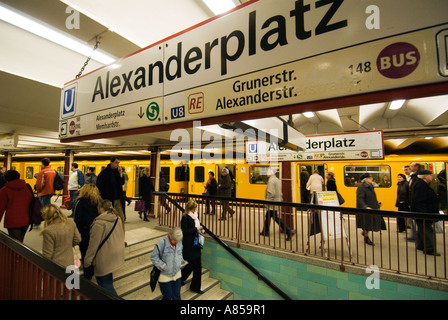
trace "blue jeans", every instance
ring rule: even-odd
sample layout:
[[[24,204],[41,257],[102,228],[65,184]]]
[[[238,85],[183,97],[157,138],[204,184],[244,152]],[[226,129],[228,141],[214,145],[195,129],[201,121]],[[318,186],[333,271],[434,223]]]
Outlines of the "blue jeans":
[[[111,273],[104,276],[96,276],[96,280],[99,286],[100,286],[113,293],[117,295],[113,285],[113,277],[112,273]]]
[[[285,229],[286,234],[289,235],[291,234],[291,231],[289,227],[287,226],[286,225],[282,219],[280,219],[276,210],[267,210],[265,217],[264,228],[262,233],[264,233],[264,235],[269,235],[269,232],[270,218],[274,218],[275,222],[277,222],[284,231]]]
[[[159,282],[160,289],[163,296],[163,300],[181,300],[180,292],[181,290],[181,278],[180,278],[175,281],[165,282]]]
[[[51,204],[51,202],[52,194],[47,195],[39,196],[39,200],[41,201],[42,207],[46,207],[44,206]]]
[[[76,201],[78,193],[78,190],[69,190],[69,194],[72,207],[73,210],[73,207]]]

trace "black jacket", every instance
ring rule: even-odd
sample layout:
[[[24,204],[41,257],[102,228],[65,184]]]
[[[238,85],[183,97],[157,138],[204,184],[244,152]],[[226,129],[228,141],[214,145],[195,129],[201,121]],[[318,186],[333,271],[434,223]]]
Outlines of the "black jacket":
[[[438,207],[438,198],[436,192],[432,189],[428,183],[421,179],[416,179],[412,186],[411,211],[416,212],[421,212],[425,213],[436,214],[439,212]]]
[[[196,229],[194,220],[187,214],[182,217],[181,222],[181,227],[183,234],[183,238],[182,242],[183,246],[183,256],[185,261],[191,261],[196,259],[201,256],[201,248],[194,246],[194,240],[198,231]]]
[[[96,184],[100,192],[102,198],[109,200],[113,203],[114,200],[122,199],[123,193],[122,187],[124,184],[124,177],[120,177],[118,169],[112,169],[110,163],[103,171],[99,173]]]
[[[373,186],[363,182],[358,186],[357,191],[357,208],[366,209],[367,207],[378,210],[379,206],[375,191]],[[366,214],[358,214],[356,217],[357,227],[369,231],[378,231],[385,228],[379,215],[374,214],[370,215]]]

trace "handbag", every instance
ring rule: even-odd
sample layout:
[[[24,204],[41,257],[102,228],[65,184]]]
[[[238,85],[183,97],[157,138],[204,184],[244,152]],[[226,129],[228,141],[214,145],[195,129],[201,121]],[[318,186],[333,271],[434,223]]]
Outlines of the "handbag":
[[[197,232],[196,236],[194,240],[194,246],[199,247],[201,250],[203,247],[203,246],[205,238],[200,232]]]
[[[44,220],[41,213],[42,207],[40,200],[34,194],[29,184],[26,184],[26,185],[30,192],[32,196],[32,198],[29,207],[29,218],[30,232],[33,228],[33,225],[38,225]]]
[[[92,260],[92,264],[88,267],[84,267],[84,277],[90,280],[93,277],[94,273],[94,266],[93,262],[95,259],[97,254],[101,248],[110,236],[115,228],[117,224],[119,218],[117,218],[111,230],[108,234],[103,240],[100,244]]]
[[[343,205],[341,204],[345,203],[345,201],[343,197],[337,192],[338,202],[339,200],[339,205]]]
[[[160,274],[161,271],[154,265],[154,266],[150,274],[150,285],[152,292],[154,291],[158,281]],[[158,248],[159,254],[159,258],[162,259],[162,255],[161,254],[160,249],[157,244],[156,247]]]
[[[135,202],[135,206],[134,211],[143,212],[147,211],[146,210],[146,204],[144,200],[139,200]]]

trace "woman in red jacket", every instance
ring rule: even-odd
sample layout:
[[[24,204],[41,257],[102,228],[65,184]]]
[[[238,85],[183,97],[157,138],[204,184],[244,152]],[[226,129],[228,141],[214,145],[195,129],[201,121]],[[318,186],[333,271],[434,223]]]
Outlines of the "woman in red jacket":
[[[29,207],[33,196],[30,190],[26,185],[25,181],[20,178],[20,173],[14,170],[10,170],[6,172],[4,176],[7,181],[4,188],[0,189],[0,222],[5,213],[4,227],[8,229],[8,232],[11,237],[23,242],[30,221],[29,218]]]

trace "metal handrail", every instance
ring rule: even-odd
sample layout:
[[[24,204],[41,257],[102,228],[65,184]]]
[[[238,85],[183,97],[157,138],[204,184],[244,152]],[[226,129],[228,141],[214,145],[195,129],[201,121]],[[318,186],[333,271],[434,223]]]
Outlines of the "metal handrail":
[[[239,261],[267,285],[284,299],[287,300],[293,300],[289,296],[273,283],[260,272],[252,265],[224,242],[205,226],[201,222],[201,225],[204,229],[206,233],[210,235],[215,241],[225,249],[234,257]],[[166,198],[170,202],[178,208],[182,213],[186,210],[182,207],[165,192],[154,192],[155,195],[162,196]],[[173,194],[178,195],[186,196],[185,194]],[[224,199],[221,196],[220,199]]]
[[[65,288],[65,282],[68,276],[65,269],[51,260],[43,256],[43,255],[22,243],[10,237],[2,231],[0,231],[0,244],[2,244],[11,250],[15,253],[34,265],[44,273],[57,279],[64,288],[64,290],[69,290]],[[80,289],[71,289],[74,291],[83,299],[102,300],[123,300],[122,298],[95,284],[81,276],[80,275],[79,280]],[[3,274],[7,270],[0,270],[0,279],[13,279],[12,273],[24,267],[22,266],[11,266],[11,274]],[[33,281],[37,287],[31,289],[35,291],[42,287],[42,283],[40,283],[35,279],[28,279],[30,282]],[[6,288],[6,283],[0,283],[0,287],[12,294],[12,288]],[[23,274],[19,277],[24,277],[28,275]],[[8,297],[1,297],[1,299],[8,299]],[[5,257],[0,257],[1,260]],[[17,258],[15,262],[17,263]]]

